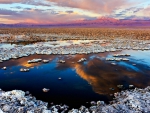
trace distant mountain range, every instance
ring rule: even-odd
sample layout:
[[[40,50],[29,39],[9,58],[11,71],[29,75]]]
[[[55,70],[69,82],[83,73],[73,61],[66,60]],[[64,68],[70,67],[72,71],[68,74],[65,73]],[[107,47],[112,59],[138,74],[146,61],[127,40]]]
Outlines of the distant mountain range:
[[[0,24],[0,28],[6,28],[21,27],[34,27],[32,28],[37,27],[150,27],[150,19],[144,20],[138,19],[140,20],[136,19],[117,19],[105,17],[100,18],[95,20],[79,20],[71,22],[58,24],[38,24],[26,23],[10,24]]]

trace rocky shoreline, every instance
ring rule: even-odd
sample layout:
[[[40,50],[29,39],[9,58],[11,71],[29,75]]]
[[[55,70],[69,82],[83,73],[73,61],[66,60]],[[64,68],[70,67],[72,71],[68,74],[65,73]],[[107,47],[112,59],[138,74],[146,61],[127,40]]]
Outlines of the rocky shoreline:
[[[20,90],[7,91],[7,92],[0,90],[0,113],[67,113],[65,112],[72,113],[149,113],[150,111],[150,86],[149,86],[144,89],[134,88],[136,89],[127,90],[115,93],[113,101],[110,102],[110,104],[106,104],[102,101],[98,101],[96,102],[92,101],[91,103],[91,107],[87,108],[85,106],[81,106],[79,109],[75,109],[69,110],[69,107],[66,105],[55,105],[48,107],[48,103],[40,100],[36,100],[36,98],[32,96],[29,92],[24,92]]]

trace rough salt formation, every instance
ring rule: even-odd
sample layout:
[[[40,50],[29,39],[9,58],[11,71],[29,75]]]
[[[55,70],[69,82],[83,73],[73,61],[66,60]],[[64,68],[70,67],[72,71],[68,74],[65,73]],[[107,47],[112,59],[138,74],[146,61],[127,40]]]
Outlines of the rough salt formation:
[[[115,98],[112,102],[109,102],[112,104],[106,105],[103,101],[99,101],[96,103],[97,102],[92,102],[93,105],[88,109],[87,108],[83,106],[79,109],[73,109],[68,112],[71,113],[150,113],[150,86],[148,86],[148,87],[144,89],[140,89],[136,88],[133,90],[128,90],[119,92],[121,93],[116,93],[114,94]]]
[[[95,53],[114,52],[124,50],[150,50],[150,44],[149,46],[150,41],[134,40],[124,40],[116,39],[111,41],[109,40],[101,40],[85,42],[84,41],[79,44],[69,44],[67,43],[63,45],[59,44],[61,42],[56,43],[46,42],[23,46],[19,45],[9,47],[0,47],[0,62],[1,62],[12,59],[12,58],[14,59],[24,57],[35,54],[50,55],[54,54],[59,55],[67,55],[72,54],[70,55],[79,54],[86,54]],[[130,59],[122,58],[124,59],[116,58],[114,59],[106,59],[109,60],[114,60],[118,61],[123,60],[123,61],[127,61]],[[32,63],[34,61],[29,61],[29,63]],[[53,46],[56,44],[58,46]]]
[[[0,113],[57,113],[62,112],[62,113],[66,111],[68,108],[69,107],[65,105],[61,106],[60,105],[50,106],[52,107],[48,108],[48,103],[44,102],[40,100],[36,100],[36,98],[30,95],[26,95],[30,93],[28,92],[26,93],[20,90],[16,90],[5,92],[1,90],[0,91]]]
[[[115,93],[114,96],[115,97],[113,101],[111,101],[109,105],[107,105],[102,101],[94,102],[93,100],[91,103],[92,106],[89,108],[84,107],[86,106],[82,106],[78,109],[73,109],[68,111],[68,106],[65,105],[63,106],[58,105],[52,106],[49,108],[48,109],[48,104],[39,100],[36,100],[36,98],[29,95],[26,96],[25,92],[18,90],[16,90],[5,92],[1,90],[0,91],[0,113],[66,113],[64,112],[73,113],[150,113],[150,86],[148,86],[148,87],[144,89],[140,89],[136,88],[132,90],[121,91],[120,93]],[[26,93],[29,94],[29,92]]]

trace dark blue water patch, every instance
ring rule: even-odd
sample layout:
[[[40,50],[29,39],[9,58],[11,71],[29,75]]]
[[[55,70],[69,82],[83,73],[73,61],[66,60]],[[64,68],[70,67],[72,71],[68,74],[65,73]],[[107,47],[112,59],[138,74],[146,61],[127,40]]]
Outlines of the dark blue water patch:
[[[128,63],[128,61],[126,62],[121,61],[121,62],[116,63],[122,66],[126,67],[126,69],[130,71],[130,70],[134,70],[134,71],[143,73],[143,71],[138,68],[137,67],[132,65],[133,64]]]
[[[83,64],[86,65],[88,64],[88,61],[84,61]]]
[[[137,64],[136,63],[140,64],[144,64],[148,66],[150,66],[150,63],[148,59],[136,59],[132,57],[130,59],[133,63]]]
[[[56,104],[61,104],[61,103],[69,105],[70,107],[74,107],[79,108],[82,104],[86,106],[86,102],[89,102],[93,100],[103,100],[108,101],[107,97],[106,96],[100,95],[94,92],[92,88],[88,83],[88,82],[83,79],[79,76],[76,73],[73,69],[74,68],[68,68],[64,70],[60,70],[56,69],[57,65],[56,60],[57,62],[57,58],[50,63],[40,65],[33,68],[32,69],[31,67],[29,72],[21,72],[19,71],[22,66],[14,66],[5,70],[0,70],[0,87],[4,90],[10,90],[17,89],[25,91],[29,91],[35,96],[39,99],[50,103],[53,102]],[[42,92],[43,88],[48,88],[51,90],[47,93]],[[10,74],[11,70],[15,71],[14,73]],[[61,77],[61,80],[57,79]]]
[[[0,64],[0,68],[6,65],[8,68],[7,70],[0,70],[0,87],[4,90],[8,90],[19,89],[25,91],[29,90],[33,95],[39,99],[50,103],[54,101],[54,104],[59,104],[61,103],[66,104],[72,107],[78,108],[82,105],[86,105],[86,102],[89,102],[93,100],[97,101],[99,100],[103,100],[107,103],[109,100],[108,95],[118,91],[117,86],[118,84],[122,84],[126,87],[131,84],[135,85],[136,87],[140,87],[142,88],[150,85],[150,73],[148,65],[140,63],[136,63],[136,66],[131,65],[139,59],[135,59],[129,56],[130,61],[124,62],[115,62],[119,65],[113,66],[111,61],[106,61],[105,58],[109,54],[112,58],[112,53],[99,53],[101,54],[78,55],[62,55],[61,57],[57,56],[51,57],[51,55],[36,56],[36,55],[31,56],[24,58],[18,59],[14,61],[8,61]],[[46,64],[42,63],[38,63],[35,65],[26,65],[28,60],[33,58],[37,58],[48,59],[52,58],[53,60]],[[30,72],[20,72],[19,69],[26,66],[30,66]],[[86,58],[88,60],[81,63],[77,63],[77,61],[82,58]],[[47,93],[41,92],[43,88],[48,88],[51,90]],[[63,64],[57,62],[60,58],[67,62]],[[110,90],[110,88],[114,88],[114,91]],[[61,77],[61,80],[57,79]]]
[[[128,51],[124,51],[122,52],[129,53],[132,55],[129,57],[132,61],[133,62],[141,64],[150,65],[150,59],[149,61],[150,55],[150,51],[145,51],[137,50],[139,51],[130,50]]]
[[[93,60],[96,56],[97,55],[93,55],[88,58],[91,60]]]

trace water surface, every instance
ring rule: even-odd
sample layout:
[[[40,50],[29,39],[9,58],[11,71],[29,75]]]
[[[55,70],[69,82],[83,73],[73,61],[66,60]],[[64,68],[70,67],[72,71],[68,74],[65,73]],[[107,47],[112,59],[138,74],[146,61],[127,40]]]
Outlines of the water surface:
[[[143,88],[150,85],[150,63],[149,59],[150,55],[150,51],[140,51],[126,50],[121,52],[115,52],[116,53],[128,53],[132,55],[128,57],[131,61],[121,61],[119,62],[115,61],[106,61],[105,58],[113,56],[114,52],[109,52],[96,54],[82,55],[31,55],[31,56],[18,59],[14,59],[0,63],[0,68],[6,65],[7,70],[0,69],[0,88],[6,91],[17,89],[19,90],[28,91],[38,99],[51,103],[58,104],[66,104],[72,107],[78,108],[82,105],[90,105],[86,102],[102,100],[107,103],[113,98],[109,96],[115,92],[120,91],[117,87],[118,84],[123,84],[125,87],[125,89],[128,88],[128,85],[132,84],[136,87]],[[28,64],[27,61],[34,58],[38,58],[47,59],[51,61],[45,64],[43,63],[38,63]],[[29,72],[22,72],[18,71],[23,67],[31,68]],[[88,60],[81,63],[76,62],[81,58],[85,58]],[[42,92],[42,88],[48,88],[51,90],[47,93]],[[61,64],[57,62],[61,59],[66,60],[66,64]],[[57,80],[60,76],[63,80]],[[117,64],[116,66],[112,65],[113,62]]]

